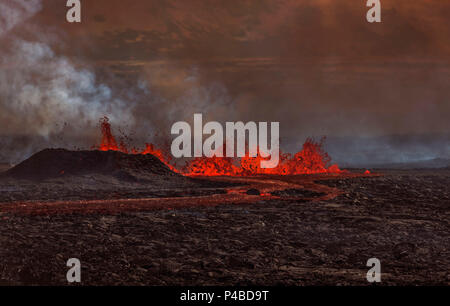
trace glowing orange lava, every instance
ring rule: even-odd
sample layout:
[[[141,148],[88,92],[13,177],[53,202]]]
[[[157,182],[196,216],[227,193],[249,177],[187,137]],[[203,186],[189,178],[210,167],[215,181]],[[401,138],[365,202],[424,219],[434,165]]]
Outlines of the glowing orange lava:
[[[274,168],[261,168],[261,160],[266,159],[259,155],[256,157],[251,157],[247,156],[239,159],[224,157],[205,157],[195,158],[186,162],[185,166],[180,168],[171,163],[170,154],[165,154],[162,150],[158,149],[152,144],[146,144],[146,148],[141,151],[134,149],[128,150],[126,145],[122,143],[118,145],[111,131],[111,126],[107,117],[101,119],[102,143],[97,148],[102,151],[118,151],[129,154],[151,154],[158,158],[172,170],[178,173],[189,176],[247,176],[263,174],[289,175],[308,174],[336,174],[345,172],[336,165],[330,165],[331,157],[323,150],[324,138],[318,143],[309,137],[303,145],[302,150],[294,155],[280,152],[280,160],[278,166]]]
[[[102,139],[100,147],[98,149],[101,151],[117,151],[120,149],[119,148],[116,141],[114,136],[112,135],[111,128],[108,117],[105,117],[100,120],[101,125]]]

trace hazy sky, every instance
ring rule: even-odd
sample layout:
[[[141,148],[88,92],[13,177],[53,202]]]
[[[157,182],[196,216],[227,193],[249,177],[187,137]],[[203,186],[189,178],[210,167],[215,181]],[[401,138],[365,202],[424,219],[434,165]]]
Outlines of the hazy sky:
[[[127,125],[143,138],[146,131],[170,136],[170,125],[179,120],[191,119],[194,112],[203,112],[209,120],[280,121],[281,133],[288,143],[295,143],[310,135],[347,136],[372,136],[397,134],[450,133],[450,20],[450,2],[439,0],[382,0],[382,24],[369,24],[365,17],[367,10],[364,0],[171,0],[83,0],[82,24],[67,24],[65,0],[33,0],[41,5],[36,13],[18,23],[0,39],[5,42],[19,39],[32,42],[43,42],[53,53],[46,60],[65,59],[77,73],[91,72],[92,87],[74,93],[80,97],[76,109],[80,114],[105,112],[122,126]],[[64,114],[74,108],[68,104],[52,102],[59,109],[50,116],[44,110],[38,118],[27,116],[19,123],[10,118],[2,133],[29,134],[38,129],[41,135],[61,132],[61,128],[51,131],[54,124],[73,123],[74,117]],[[45,87],[48,74],[38,75],[26,81],[36,83],[38,88]],[[14,100],[13,93],[3,94],[0,87],[0,97],[3,110]],[[85,76],[75,75],[65,81],[76,87],[76,83],[85,81]],[[7,59],[0,63],[15,71],[14,60]],[[84,98],[90,94],[90,108],[85,109]],[[27,112],[27,102],[22,102],[20,111]],[[90,126],[94,120],[93,116],[82,123]],[[37,128],[23,128],[23,120],[29,120],[28,126]],[[51,101],[56,99],[51,89]],[[0,54],[11,54],[11,49]],[[12,3],[17,0],[0,0]],[[71,69],[57,67],[63,71]]]

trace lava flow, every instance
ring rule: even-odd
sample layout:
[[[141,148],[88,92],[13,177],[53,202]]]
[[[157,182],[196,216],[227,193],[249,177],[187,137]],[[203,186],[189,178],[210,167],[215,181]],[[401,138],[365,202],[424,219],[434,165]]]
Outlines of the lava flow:
[[[260,162],[265,159],[259,155],[255,157],[246,156],[238,160],[226,157],[202,157],[193,159],[189,161],[182,167],[177,167],[171,163],[171,159],[169,154],[164,154],[162,150],[158,149],[152,144],[146,144],[146,148],[142,150],[133,149],[129,150],[126,145],[122,142],[118,144],[111,131],[111,126],[107,117],[101,119],[102,143],[96,148],[102,151],[118,151],[129,154],[151,154],[158,158],[172,170],[178,173],[189,176],[249,176],[262,174],[281,175],[316,174],[337,174],[345,172],[336,165],[330,165],[331,157],[323,150],[324,138],[318,143],[309,137],[303,145],[302,150],[293,155],[288,153],[280,153],[280,161],[278,166],[274,168],[260,168]]]

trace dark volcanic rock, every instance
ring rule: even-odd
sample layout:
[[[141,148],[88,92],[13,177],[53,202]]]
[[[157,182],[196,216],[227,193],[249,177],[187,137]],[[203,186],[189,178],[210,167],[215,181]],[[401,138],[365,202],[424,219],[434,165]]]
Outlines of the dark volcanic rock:
[[[28,159],[9,170],[4,174],[8,177],[19,179],[38,180],[49,179],[67,176],[76,176],[90,174],[97,174],[101,175],[112,176],[120,180],[129,181],[135,181],[150,180],[156,176],[164,176],[171,177],[179,175],[170,170],[167,166],[151,154],[141,155],[125,154],[120,152],[110,151],[105,152],[101,151],[70,151],[62,149],[47,149],[37,153]]]
[[[261,194],[259,190],[257,189],[250,189],[245,193],[248,195],[259,195]]]
[[[380,259],[382,267],[382,282],[376,286],[397,285],[405,286],[434,285],[446,286],[450,284],[449,214],[450,200],[450,171],[386,171],[383,176],[352,178],[338,177],[332,180],[322,180],[321,184],[338,187],[343,193],[332,200],[311,201],[306,205],[299,205],[299,200],[267,199],[263,205],[224,203],[219,206],[136,212],[81,214],[35,215],[19,215],[0,212],[0,285],[66,285],[67,259],[75,257],[82,261],[82,285],[189,286],[234,286],[238,285],[271,286],[337,285],[372,286],[366,279],[367,259],[375,257]]]
[[[300,196],[308,198],[312,198],[324,196],[326,194],[322,192],[311,191],[313,190],[299,189],[285,189],[287,190],[283,190],[272,192],[271,194],[276,196],[285,197]]]
[[[70,151],[62,149],[46,149],[34,155],[23,162],[0,175],[0,203],[6,203],[20,201],[100,200],[113,199],[132,199],[141,198],[197,196],[226,193],[220,188],[225,188],[231,184],[187,177],[174,172],[158,159],[152,155],[137,155],[111,151]]]

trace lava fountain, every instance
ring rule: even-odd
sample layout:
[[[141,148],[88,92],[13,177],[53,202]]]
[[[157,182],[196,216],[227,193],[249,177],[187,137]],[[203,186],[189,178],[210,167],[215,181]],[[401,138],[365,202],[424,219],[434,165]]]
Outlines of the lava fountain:
[[[334,164],[330,164],[331,160],[330,156],[323,149],[325,138],[323,138],[318,142],[311,138],[306,139],[301,150],[295,154],[284,153],[280,152],[280,161],[278,166],[274,168],[260,168],[260,162],[265,159],[258,154],[256,157],[249,157],[248,154],[242,158],[216,157],[201,157],[186,161],[184,166],[180,167],[176,166],[172,161],[170,153],[166,153],[155,147],[155,145],[148,143],[143,151],[134,148],[130,149],[122,142],[118,143],[111,131],[111,125],[108,118],[105,117],[100,121],[102,136],[101,144],[93,148],[103,151],[119,151],[128,154],[152,154],[174,171],[187,176],[248,176],[266,174],[279,175],[320,174],[339,174],[346,171],[340,169],[338,165]]]

